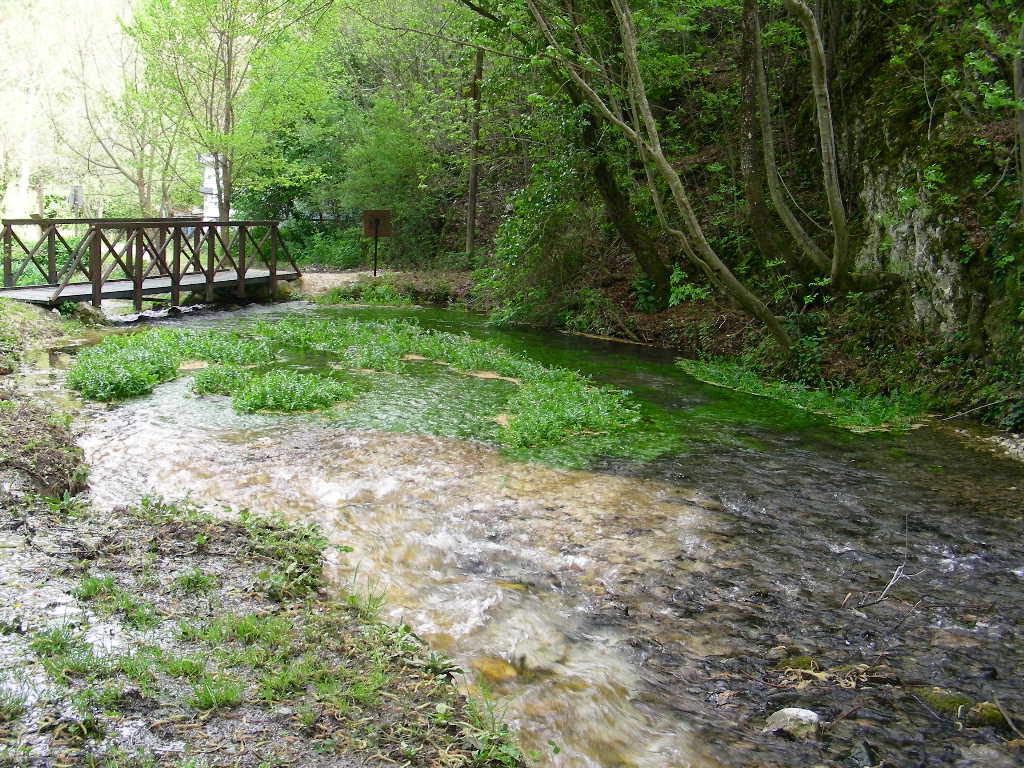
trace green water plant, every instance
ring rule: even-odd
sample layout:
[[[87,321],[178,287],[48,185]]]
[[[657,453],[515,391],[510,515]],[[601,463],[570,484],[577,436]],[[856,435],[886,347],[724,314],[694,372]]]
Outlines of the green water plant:
[[[245,335],[233,331],[160,329],[141,333],[110,336],[95,346],[82,350],[66,375],[65,383],[89,399],[109,402],[149,393],[159,384],[175,377],[183,361],[193,359],[216,363],[247,365],[271,362],[273,357],[266,339]]]
[[[201,395],[211,394],[222,395],[230,395],[242,389],[252,378],[253,374],[251,370],[232,364],[215,365],[196,371],[191,384],[191,388],[194,393]]]
[[[856,431],[905,429],[920,421],[923,409],[921,401],[912,395],[897,392],[887,395],[865,394],[851,387],[830,389],[817,389],[800,382],[766,379],[742,363],[726,360],[678,360],[677,365],[689,374],[702,381],[754,395],[770,398],[800,409],[820,414],[839,427]]]
[[[320,375],[287,368],[259,371],[246,366],[266,365],[279,352],[334,356],[334,367],[358,371],[410,373],[413,366],[436,362],[456,373],[503,379],[511,384],[498,430],[490,427],[479,434],[520,449],[559,443],[581,435],[609,435],[638,421],[638,408],[625,391],[595,385],[587,376],[564,368],[545,366],[494,343],[464,335],[426,329],[413,322],[401,320],[370,322],[306,316],[254,324],[244,332],[162,330],[110,339],[82,353],[68,373],[68,383],[91,399],[110,400],[151,391],[158,383],[176,376],[182,361],[196,358],[215,364],[195,372],[191,387],[196,394],[231,395],[233,408],[241,412],[284,412],[322,410],[357,397],[356,383],[340,374]]]
[[[328,408],[341,401],[352,399],[355,395],[355,388],[352,382],[313,374],[306,374],[288,369],[280,369],[254,377],[232,395],[232,404],[235,409],[242,412],[271,411],[309,411]]]

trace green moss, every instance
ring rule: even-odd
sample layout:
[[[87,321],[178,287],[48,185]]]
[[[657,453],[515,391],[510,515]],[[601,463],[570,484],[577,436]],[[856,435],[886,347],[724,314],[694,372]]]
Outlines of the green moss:
[[[912,690],[935,712],[954,719],[960,719],[974,704],[974,699],[960,692],[946,690],[936,687],[923,687]]]
[[[1003,713],[997,705],[987,701],[977,703],[968,711],[966,720],[968,725],[972,727],[991,727],[1003,730],[1010,730],[1010,725]]]
[[[679,360],[678,365],[689,374],[703,381],[749,394],[771,398],[794,407],[823,415],[837,426],[856,431],[886,429],[902,429],[910,426],[922,417],[922,403],[916,398],[896,392],[887,396],[867,394],[850,387],[829,390],[812,388],[800,382],[764,379],[745,364],[720,359],[714,360]]]

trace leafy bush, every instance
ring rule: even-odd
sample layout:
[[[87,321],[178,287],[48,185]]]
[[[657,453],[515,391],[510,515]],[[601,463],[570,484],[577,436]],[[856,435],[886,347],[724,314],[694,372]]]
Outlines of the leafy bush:
[[[350,269],[364,265],[367,259],[364,249],[361,228],[351,227],[337,233],[316,232],[307,237],[303,243],[295,249],[296,257],[300,264],[311,264],[341,269]]]
[[[388,306],[406,306],[412,304],[412,300],[410,296],[402,291],[393,278],[389,276],[361,280],[333,288],[325,294],[317,298],[317,302],[325,304],[354,303]]]
[[[327,408],[340,401],[352,399],[355,395],[355,388],[352,383],[313,374],[306,374],[290,370],[278,370],[254,377],[233,395],[232,404],[235,409],[244,412],[252,412],[264,410],[275,411],[307,411]]]

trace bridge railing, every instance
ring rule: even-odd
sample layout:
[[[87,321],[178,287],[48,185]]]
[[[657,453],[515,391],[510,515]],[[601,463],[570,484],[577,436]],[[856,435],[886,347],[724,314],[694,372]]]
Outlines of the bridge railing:
[[[53,287],[50,303],[57,304],[68,285],[90,283],[93,306],[100,306],[104,285],[114,280],[130,280],[136,311],[140,309],[146,279],[165,277],[173,305],[180,303],[184,276],[201,275],[207,301],[213,299],[216,274],[233,271],[239,298],[246,297],[246,274],[260,266],[268,272],[271,292],[276,291],[280,264],[286,260],[298,274],[299,269],[280,235],[279,222],[271,220],[205,221],[195,218],[81,219],[3,219],[2,229],[3,287]],[[24,238],[22,234],[28,226],[40,228],[38,239]],[[84,235],[71,235],[69,230],[85,227]],[[196,281],[189,281],[186,290],[196,288]]]

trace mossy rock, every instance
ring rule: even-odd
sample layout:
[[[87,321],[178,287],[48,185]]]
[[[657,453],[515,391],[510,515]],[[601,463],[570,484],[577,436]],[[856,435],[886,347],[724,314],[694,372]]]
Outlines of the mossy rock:
[[[936,687],[929,688],[928,687],[912,689],[926,704],[930,708],[937,713],[952,718],[956,718],[971,709],[975,704],[974,700],[965,694]]]
[[[968,712],[966,718],[967,724],[972,727],[991,727],[1006,730],[1010,730],[1010,725],[997,705],[987,701],[975,704]]]
[[[794,655],[780,661],[776,666],[780,669],[818,670],[818,666],[812,657],[805,655]]]

